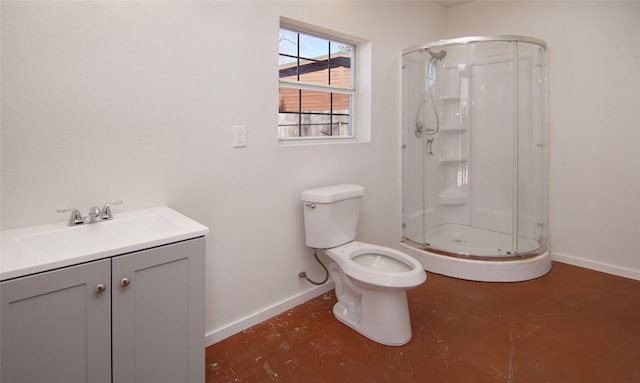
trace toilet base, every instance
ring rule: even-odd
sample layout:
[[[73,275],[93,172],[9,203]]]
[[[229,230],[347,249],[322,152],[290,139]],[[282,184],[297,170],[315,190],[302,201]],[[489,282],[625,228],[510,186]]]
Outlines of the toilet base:
[[[371,290],[363,287],[360,292],[361,296],[358,304],[354,306],[349,304],[345,305],[339,301],[333,307],[334,316],[340,321],[366,337],[379,343],[390,346],[401,346],[410,341],[412,334],[407,298],[405,290]]]

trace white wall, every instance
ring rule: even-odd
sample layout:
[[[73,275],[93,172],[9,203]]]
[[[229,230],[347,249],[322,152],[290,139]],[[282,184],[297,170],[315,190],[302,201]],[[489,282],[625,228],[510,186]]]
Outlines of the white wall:
[[[507,2],[476,1],[448,9],[448,37],[503,34],[533,36],[544,40],[548,43],[549,62],[550,220],[550,241],[553,259],[640,279],[640,42],[640,2]]]
[[[89,207],[122,198],[124,204],[115,208],[115,213],[166,204],[210,227],[211,233],[207,239],[207,328],[209,344],[319,291],[296,276],[301,269],[320,279],[321,270],[304,244],[300,193],[302,189],[343,182],[361,183],[366,189],[359,233],[360,239],[390,246],[399,239],[400,87],[401,49],[445,37],[446,10],[436,3],[421,2],[2,2],[2,173],[1,206],[2,230],[66,220],[55,212],[56,208],[76,207],[86,212]],[[371,143],[283,147],[277,144],[277,42],[280,15],[371,40],[372,57]],[[240,124],[248,126],[248,147],[232,149],[231,126]]]

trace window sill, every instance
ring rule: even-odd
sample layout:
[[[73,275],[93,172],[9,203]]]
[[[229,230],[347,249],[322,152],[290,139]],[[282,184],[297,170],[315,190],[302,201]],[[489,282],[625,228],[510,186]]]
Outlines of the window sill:
[[[338,144],[352,144],[365,143],[370,142],[364,140],[358,139],[355,137],[304,137],[300,138],[278,139],[278,146],[304,146],[315,145]]]

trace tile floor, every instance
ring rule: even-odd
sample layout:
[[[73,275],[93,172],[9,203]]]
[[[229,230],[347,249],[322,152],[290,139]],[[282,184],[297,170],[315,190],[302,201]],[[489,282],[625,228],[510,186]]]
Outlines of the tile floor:
[[[245,331],[206,348],[206,382],[280,382],[349,382],[465,382],[478,383],[487,382],[640,383],[640,282],[555,262],[552,271],[547,275],[536,280],[518,283],[488,283],[465,281],[429,273],[426,283],[408,293],[414,339],[400,347],[383,346],[364,337],[336,320],[331,312],[335,299],[333,292],[327,293]]]

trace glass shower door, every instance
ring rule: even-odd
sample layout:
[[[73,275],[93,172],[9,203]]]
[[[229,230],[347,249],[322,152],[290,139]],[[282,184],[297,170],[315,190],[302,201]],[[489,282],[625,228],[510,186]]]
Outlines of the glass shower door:
[[[456,46],[446,50],[438,48],[429,50],[431,57],[427,65],[433,85],[428,92],[427,102],[430,106],[431,119],[426,117],[432,128],[427,128],[428,136],[427,141],[429,149],[425,156],[425,186],[428,191],[430,205],[433,213],[425,219],[425,245],[431,249],[461,254],[469,254],[469,233],[468,228],[471,222],[470,201],[470,112],[470,75],[468,62],[469,54],[465,46]]]
[[[502,257],[513,255],[517,246],[517,227],[514,223],[514,215],[517,205],[516,193],[517,181],[516,152],[513,145],[517,139],[516,130],[515,95],[516,91],[514,42],[499,41],[495,42],[480,42],[467,45],[473,59],[469,62],[471,82],[472,105],[471,112],[471,179],[472,191],[470,201],[470,230],[474,235],[473,255]]]
[[[535,44],[519,42],[517,46],[518,66],[518,92],[517,96],[518,134],[518,152],[517,225],[517,254],[524,254],[537,251],[544,247],[547,242],[546,232],[547,212],[547,149],[545,144],[546,140],[546,56],[544,50]]]
[[[417,51],[403,56],[402,73],[403,86],[402,103],[403,108],[402,137],[402,231],[403,238],[420,244],[424,244],[424,218],[425,212],[424,185],[423,134],[418,119],[423,107],[425,92],[425,56],[423,51]]]

